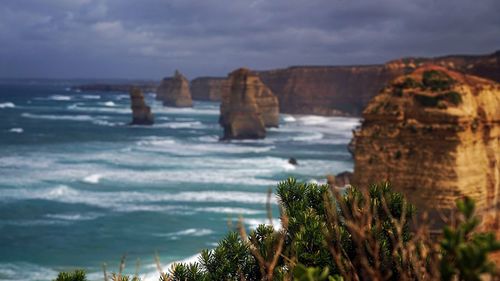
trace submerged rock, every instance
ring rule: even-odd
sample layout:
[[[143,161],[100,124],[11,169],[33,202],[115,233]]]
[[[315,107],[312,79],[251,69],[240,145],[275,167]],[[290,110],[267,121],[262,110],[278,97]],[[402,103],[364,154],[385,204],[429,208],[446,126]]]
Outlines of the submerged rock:
[[[164,106],[181,107],[192,107],[192,100],[190,91],[189,82],[178,70],[176,70],[174,76],[169,78],[164,78],[161,83],[157,90],[157,94],[156,99],[162,101]]]
[[[149,106],[147,106],[144,100],[144,96],[141,90],[137,88],[133,88],[130,90],[131,106],[133,118],[130,125],[151,125],[155,122]]]
[[[429,65],[420,68],[411,74],[399,77],[383,90],[368,104],[363,114],[364,120],[360,130],[355,132],[355,166],[353,184],[360,187],[366,187],[373,183],[384,181],[390,181],[396,190],[402,192],[423,212],[429,212],[437,227],[441,223],[439,214],[447,214],[454,209],[456,200],[464,196],[469,196],[476,201],[479,214],[485,218],[485,222],[497,221],[496,215],[500,200],[500,85],[492,81],[452,71],[436,66]]]
[[[290,159],[289,157],[288,163],[292,165],[298,165],[297,159],[292,157]]]

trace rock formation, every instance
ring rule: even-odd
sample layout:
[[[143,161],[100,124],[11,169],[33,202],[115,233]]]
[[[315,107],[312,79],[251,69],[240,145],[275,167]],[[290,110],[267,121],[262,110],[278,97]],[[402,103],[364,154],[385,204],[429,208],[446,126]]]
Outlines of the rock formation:
[[[191,83],[190,88],[193,100],[212,101],[220,101],[223,93],[227,93],[230,91],[230,87],[229,80],[225,77],[202,77],[192,80]]]
[[[420,210],[429,211],[433,219],[439,224],[439,218],[436,213],[445,213],[454,208],[455,200],[463,196],[468,196],[476,200],[478,208],[485,221],[498,224],[497,212],[500,201],[500,86],[493,81],[452,71],[438,66],[428,65],[420,68],[411,74],[399,77],[382,90],[368,105],[363,113],[364,120],[361,127],[355,134],[355,165],[353,184],[358,186],[365,187],[372,183],[389,180],[396,190],[403,192]]]
[[[226,92],[222,97],[221,108],[221,113],[219,122],[224,129],[224,139],[244,139],[248,138],[253,139],[264,138],[266,133],[265,127],[279,126],[279,113],[278,100],[273,94],[260,80],[254,73],[247,69],[242,68],[233,72],[229,75],[230,87],[230,92]]]
[[[144,96],[141,90],[137,88],[133,88],[130,90],[131,106],[133,118],[130,124],[133,125],[152,125],[154,122],[153,115],[152,115],[150,107],[146,105],[144,100]]]
[[[170,78],[163,79],[160,85],[157,90],[157,94],[156,99],[162,101],[164,106],[181,107],[192,107],[192,102],[190,90],[189,86],[189,82],[180,72],[176,70],[174,76]]]

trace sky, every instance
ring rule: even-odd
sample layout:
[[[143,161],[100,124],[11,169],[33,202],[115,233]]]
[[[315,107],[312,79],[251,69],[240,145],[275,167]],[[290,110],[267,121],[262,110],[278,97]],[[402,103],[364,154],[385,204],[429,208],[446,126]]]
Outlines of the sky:
[[[0,78],[104,78],[157,79],[172,75],[177,68],[190,78],[201,76],[224,76],[232,70],[243,66],[258,70],[281,68],[293,65],[327,65],[374,64],[405,56],[437,56],[449,54],[487,54],[500,49],[500,0],[495,0],[2,0],[0,6]]]

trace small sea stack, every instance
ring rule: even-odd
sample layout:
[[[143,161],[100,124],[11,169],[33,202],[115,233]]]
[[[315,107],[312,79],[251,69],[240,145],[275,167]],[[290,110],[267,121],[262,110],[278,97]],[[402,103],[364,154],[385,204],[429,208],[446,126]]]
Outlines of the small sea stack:
[[[192,107],[193,105],[190,89],[189,81],[177,70],[176,70],[173,77],[164,78],[161,83],[157,90],[157,94],[156,99],[162,101],[164,106],[179,107]]]
[[[271,91],[261,82],[259,77],[248,69],[243,68],[234,71],[229,75],[230,91],[223,92],[220,110],[220,116],[219,123],[224,129],[224,139],[257,139],[264,138],[266,134],[266,127],[277,127],[279,123],[279,111],[278,100]]]
[[[141,90],[137,88],[132,88],[130,91],[131,106],[133,119],[130,125],[153,125],[154,121],[153,115],[149,106],[147,106],[144,100],[144,96]]]

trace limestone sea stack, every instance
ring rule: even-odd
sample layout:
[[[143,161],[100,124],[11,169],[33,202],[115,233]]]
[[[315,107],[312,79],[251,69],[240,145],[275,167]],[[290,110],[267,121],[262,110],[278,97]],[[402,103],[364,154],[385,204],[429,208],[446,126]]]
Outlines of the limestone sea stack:
[[[405,194],[422,212],[428,211],[438,227],[441,221],[437,214],[447,214],[455,208],[455,201],[465,195],[475,199],[479,212],[487,224],[498,226],[497,212],[500,201],[500,86],[496,82],[477,77],[456,72],[434,65],[427,65],[419,68],[411,74],[402,76],[392,82],[370,101],[363,113],[364,120],[360,129],[355,132],[355,165],[353,184],[362,187],[381,181],[390,181],[395,189]]]
[[[278,126],[279,122],[279,111],[278,100],[273,94],[260,80],[257,76],[249,70],[244,68],[240,68],[229,75],[230,91],[223,93],[221,105],[220,109],[221,111],[219,122],[224,129],[224,139],[255,139],[264,138],[266,134],[266,127]]]
[[[133,118],[130,125],[151,125],[155,122],[149,106],[147,106],[144,100],[144,96],[141,90],[137,88],[133,88],[130,90],[131,106]]]
[[[161,101],[162,101],[164,106],[181,107],[192,107],[192,100],[190,91],[189,82],[178,70],[176,70],[174,76],[170,78],[163,79],[160,85],[157,90],[157,94],[156,98]]]

